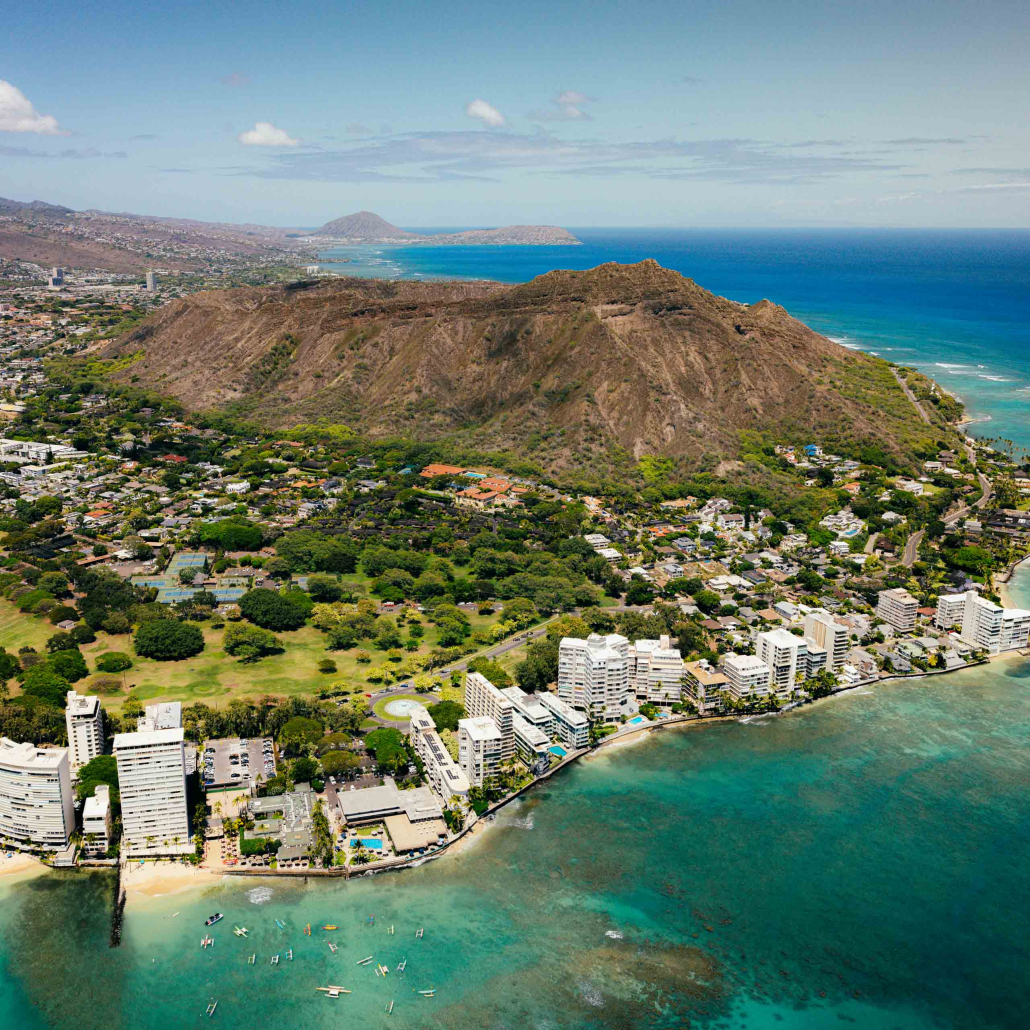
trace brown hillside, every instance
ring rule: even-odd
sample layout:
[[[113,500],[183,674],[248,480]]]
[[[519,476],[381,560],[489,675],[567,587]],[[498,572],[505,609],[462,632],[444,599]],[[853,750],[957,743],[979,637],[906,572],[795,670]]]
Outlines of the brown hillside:
[[[766,431],[778,439],[814,438],[843,447],[857,440],[873,440],[902,456],[942,431],[921,422],[883,361],[842,348],[816,333],[767,300],[748,307],[716,296],[649,259],[635,265],[606,264],[585,272],[555,271],[519,286],[477,282],[400,282],[347,279],[284,288],[244,289],[194,295],[161,308],[143,326],[105,349],[107,357],[143,352],[123,375],[174,395],[194,410],[234,405],[244,414],[280,428],[325,417],[377,436],[399,434],[425,438],[460,432],[469,443],[528,450],[551,467],[568,466],[616,443],[636,457],[649,453],[689,457],[736,454],[742,430]]]

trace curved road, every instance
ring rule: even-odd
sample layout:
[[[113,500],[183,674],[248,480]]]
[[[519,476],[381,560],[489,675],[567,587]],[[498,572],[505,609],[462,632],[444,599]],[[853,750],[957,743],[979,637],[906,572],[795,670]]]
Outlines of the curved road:
[[[951,513],[945,515],[942,520],[946,526],[951,526],[964,517],[973,509],[983,509],[990,501],[993,494],[993,490],[990,480],[982,473],[978,473],[978,478],[983,492],[981,498],[971,505],[963,505]],[[910,536],[906,544],[902,558],[902,564],[910,568],[915,562],[920,544],[925,534],[925,530],[920,530]]]

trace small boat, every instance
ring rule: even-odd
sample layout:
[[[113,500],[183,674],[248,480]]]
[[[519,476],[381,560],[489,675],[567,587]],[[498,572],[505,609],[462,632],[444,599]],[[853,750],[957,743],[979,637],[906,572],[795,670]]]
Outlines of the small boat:
[[[303,933],[308,936],[311,936],[311,924],[309,923],[304,927]]]
[[[207,1007],[206,1012],[208,1017],[212,1017],[214,1014],[218,1003],[216,999],[210,1003]]]
[[[405,971],[406,965],[406,958],[404,958],[400,964],[396,968],[396,972],[401,973]]]
[[[374,956],[371,955],[361,960],[358,960],[356,964],[361,965],[366,965],[372,962]]]
[[[279,954],[275,954],[272,958],[270,964],[275,965],[279,964]]]
[[[353,991],[334,985],[328,985],[330,986],[316,988],[317,991],[323,992],[330,997],[338,997],[342,994],[349,994]]]
[[[327,942],[329,948],[334,955],[338,951],[337,946],[331,942]]]
[[[233,931],[236,936],[246,938],[249,932],[246,927],[241,927],[235,926]]]
[[[291,948],[286,952],[286,956],[288,960],[292,961],[293,959],[293,949]]]
[[[211,936],[207,935],[201,940],[201,947],[205,949],[210,946],[214,945],[214,940]]]
[[[393,925],[392,925],[388,928],[388,932],[391,936],[395,933],[395,929]]]
[[[171,918],[175,918],[180,914],[178,911],[171,916]]]
[[[250,956],[248,960],[248,964],[255,965],[256,963],[256,952]]]
[[[322,929],[326,931],[334,931],[339,929],[337,925],[333,924],[323,925]]]
[[[210,917],[205,921],[205,925],[209,926],[213,925],[223,919],[224,917],[222,913],[216,913]]]
[[[391,1000],[388,1005],[386,1009],[386,1014],[392,1014],[394,1006],[394,1002],[395,1001]]]
[[[282,920],[276,919],[276,923],[279,928],[284,930],[285,928],[285,924]]]
[[[424,935],[424,928],[419,928],[415,935],[415,939],[422,939]]]
[[[430,997],[435,996],[435,988],[431,989],[425,990],[419,990],[417,993],[425,997]]]

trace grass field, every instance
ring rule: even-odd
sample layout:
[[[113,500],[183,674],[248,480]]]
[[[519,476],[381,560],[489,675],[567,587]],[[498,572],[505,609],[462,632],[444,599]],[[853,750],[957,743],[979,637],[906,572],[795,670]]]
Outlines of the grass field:
[[[206,649],[194,658],[166,663],[134,656],[131,635],[113,637],[101,632],[96,642],[80,648],[91,670],[100,654],[114,649],[133,656],[134,666],[123,674],[124,690],[103,695],[104,706],[117,712],[130,692],[144,702],[179,701],[188,704],[199,702],[223,708],[233,698],[259,698],[265,695],[310,695],[332,684],[342,683],[354,692],[375,690],[382,684],[370,685],[367,678],[372,669],[403,666],[405,661],[394,664],[368,641],[361,642],[372,657],[371,664],[360,664],[355,657],[356,649],[346,652],[327,652],[323,633],[311,627],[277,634],[285,651],[247,665],[226,654],[221,646],[223,632],[202,624]],[[23,646],[31,646],[42,652],[55,629],[42,617],[21,614],[12,603],[0,598],[0,644],[13,653]],[[426,653],[437,646],[439,633],[433,624],[424,623],[424,633],[418,653]],[[483,617],[472,611],[468,616],[474,631],[487,629],[498,621],[499,614]],[[329,657],[338,664],[336,673],[325,674],[318,671],[318,662]],[[103,674],[76,683],[77,691],[88,691],[91,682]]]

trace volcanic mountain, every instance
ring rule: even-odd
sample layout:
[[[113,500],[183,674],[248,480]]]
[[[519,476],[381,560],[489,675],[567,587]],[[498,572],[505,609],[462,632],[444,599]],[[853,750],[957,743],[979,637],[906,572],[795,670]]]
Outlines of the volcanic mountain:
[[[327,223],[313,233],[313,235],[344,238],[361,241],[376,242],[386,239],[419,239],[421,235],[403,230],[393,225],[374,213],[366,211],[361,211],[356,213],[338,218]]]
[[[749,306],[716,296],[681,275],[647,259],[635,265],[604,264],[588,271],[554,271],[519,286],[485,282],[423,282],[347,279],[201,293],[165,304],[137,329],[104,348],[105,357],[135,356],[121,376],[172,394],[191,409],[226,408],[278,428],[324,419],[376,437],[457,438],[471,445],[520,451],[555,469],[579,467],[614,453],[667,455],[695,461],[737,456],[748,430],[768,441],[814,441],[854,452],[858,444],[874,444],[914,468],[916,452],[950,433],[931,404],[929,426],[906,397],[886,362],[842,347],[819,335],[766,299]]]

